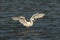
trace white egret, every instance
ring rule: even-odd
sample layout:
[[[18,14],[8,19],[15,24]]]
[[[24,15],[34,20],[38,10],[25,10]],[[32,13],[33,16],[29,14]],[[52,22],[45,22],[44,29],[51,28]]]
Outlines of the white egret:
[[[32,26],[33,25],[33,21],[36,19],[44,17],[45,14],[41,13],[42,14],[39,13],[37,13],[33,15],[32,16],[29,21],[26,20],[24,16],[14,17],[12,17],[13,20],[17,20],[22,24],[24,24],[22,25],[28,28]]]

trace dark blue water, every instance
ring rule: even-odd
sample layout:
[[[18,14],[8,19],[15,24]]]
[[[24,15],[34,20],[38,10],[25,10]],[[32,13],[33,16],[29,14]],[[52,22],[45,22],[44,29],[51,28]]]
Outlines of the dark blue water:
[[[0,40],[60,40],[60,0],[0,0]],[[14,21],[10,18],[12,17],[19,16],[21,16],[21,15],[26,17],[27,21],[33,14],[40,12],[38,13],[44,13],[45,15],[42,19],[38,19],[35,21],[33,26],[27,29],[21,25],[18,21]]]

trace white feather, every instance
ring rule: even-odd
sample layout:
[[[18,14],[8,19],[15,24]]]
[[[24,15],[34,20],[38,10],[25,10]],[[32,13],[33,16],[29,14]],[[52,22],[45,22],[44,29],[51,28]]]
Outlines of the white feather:
[[[35,14],[31,17],[29,22],[27,21],[26,20],[24,16],[14,17],[11,18],[14,20],[19,20],[20,23],[24,25],[23,26],[27,27],[31,27],[33,25],[33,21],[38,18],[42,18],[45,14],[41,14],[37,13]]]

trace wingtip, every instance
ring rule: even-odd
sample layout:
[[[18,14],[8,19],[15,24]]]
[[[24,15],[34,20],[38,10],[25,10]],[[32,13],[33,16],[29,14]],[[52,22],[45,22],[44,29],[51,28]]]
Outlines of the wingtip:
[[[44,16],[46,14],[40,14]]]
[[[11,17],[12,20],[15,20],[14,17]]]
[[[46,15],[43,13],[37,13],[35,14]]]
[[[11,17],[12,20],[18,20],[18,18],[16,17]]]

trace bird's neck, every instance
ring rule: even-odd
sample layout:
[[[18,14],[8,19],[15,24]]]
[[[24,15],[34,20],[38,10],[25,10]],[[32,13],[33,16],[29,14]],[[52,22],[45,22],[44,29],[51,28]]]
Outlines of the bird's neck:
[[[33,24],[33,20],[30,20],[30,23]]]

